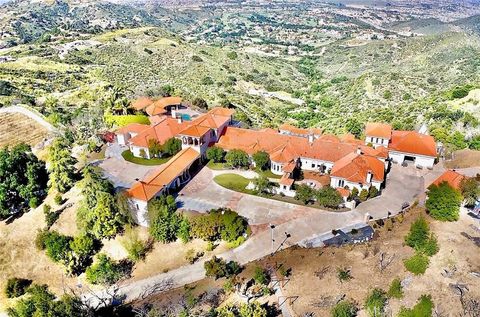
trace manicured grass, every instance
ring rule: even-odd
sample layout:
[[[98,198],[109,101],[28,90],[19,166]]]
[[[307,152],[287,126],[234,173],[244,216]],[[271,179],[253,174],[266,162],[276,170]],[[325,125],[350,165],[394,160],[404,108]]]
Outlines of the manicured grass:
[[[254,194],[255,193],[251,190],[247,190],[246,187],[249,184],[250,180],[242,176],[235,174],[222,174],[215,177],[214,176],[214,181],[221,186],[234,191],[250,194]]]
[[[283,176],[282,175],[278,175],[273,173],[270,169],[268,169],[264,171],[260,170],[256,170],[257,173],[264,176],[268,178],[279,179]]]
[[[216,163],[212,160],[211,160],[207,163],[207,167],[213,170],[220,170],[229,169],[223,165],[225,164],[223,163]]]
[[[150,166],[159,165],[166,163],[171,157],[166,157],[149,159],[134,157],[130,150],[125,150],[127,151],[122,152],[122,156],[125,160],[135,164]]]
[[[127,125],[131,123],[150,124],[150,122],[147,116],[143,115],[116,115],[106,114],[105,117],[105,121],[108,125],[121,127]]]

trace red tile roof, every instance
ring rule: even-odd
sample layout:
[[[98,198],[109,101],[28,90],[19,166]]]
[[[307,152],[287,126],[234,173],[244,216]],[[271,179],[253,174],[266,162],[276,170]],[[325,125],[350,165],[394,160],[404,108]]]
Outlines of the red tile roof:
[[[285,173],[281,178],[279,182],[281,185],[292,186],[295,181],[296,180],[289,178]]]
[[[235,111],[236,110],[227,108],[219,107],[214,107],[216,108],[212,108],[209,112],[210,114],[215,115],[227,117],[231,117],[235,112]]]
[[[342,197],[349,197],[350,195],[350,191],[348,189],[342,188],[336,188],[336,189]]]
[[[191,125],[178,133],[178,134],[196,137],[201,137],[208,133],[210,130],[210,128],[202,126],[196,125]]]
[[[334,164],[330,174],[333,177],[339,177],[351,182],[360,183],[366,183],[367,175],[369,171],[373,174],[373,180],[383,182],[384,178],[384,163],[374,157],[353,153],[351,153],[339,160]]]
[[[392,128],[389,124],[379,123],[367,123],[366,126],[365,132],[366,136],[370,136],[382,138],[386,139],[390,139],[391,137],[392,132]]]
[[[290,124],[285,123],[279,126],[279,130],[282,131],[287,131],[293,134],[302,135],[308,135],[312,134],[316,135],[320,135],[324,132],[321,129],[317,128],[305,129],[296,127]]]
[[[151,98],[147,97],[139,97],[139,98],[133,101],[132,104],[131,104],[134,109],[138,110],[142,110],[149,106],[154,102]]]
[[[389,145],[389,149],[400,152],[411,154],[426,155],[424,156],[437,157],[436,144],[434,138],[431,136],[423,134],[413,131],[392,131],[392,137],[391,142]]]
[[[117,135],[118,134],[133,133],[140,133],[150,128],[151,128],[151,126],[143,124],[135,123],[131,123],[129,124],[116,130]]]
[[[200,154],[194,149],[189,147],[182,150],[173,157],[166,163],[154,171],[143,180],[135,183],[127,192],[127,196],[145,201],[148,201],[157,195],[163,188],[171,183],[190,167],[194,161],[200,157]]]
[[[140,147],[148,147],[148,141],[151,139],[156,139],[161,144],[165,143],[169,139],[176,136],[179,132],[183,130],[189,126],[189,122],[186,121],[179,123],[177,119],[174,119],[170,117],[164,117],[160,122],[154,125],[143,131],[129,140],[132,145]]]
[[[453,188],[459,190],[461,184],[463,180],[469,178],[455,171],[451,170],[447,170],[432,183],[432,185],[437,185],[437,186],[444,182],[446,182]]]
[[[167,113],[167,109],[164,109],[167,107],[181,104],[183,100],[181,97],[164,97],[160,99],[159,99],[148,106],[145,110],[150,116],[153,116]]]

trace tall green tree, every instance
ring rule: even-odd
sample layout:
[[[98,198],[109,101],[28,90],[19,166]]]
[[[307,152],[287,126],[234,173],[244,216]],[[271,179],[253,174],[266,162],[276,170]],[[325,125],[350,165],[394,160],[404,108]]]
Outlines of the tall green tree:
[[[480,185],[478,181],[474,178],[467,178],[462,181],[460,185],[460,189],[463,196],[464,200],[466,206],[470,207],[474,206],[477,200],[480,196]]]
[[[264,170],[268,168],[268,165],[270,161],[270,158],[268,153],[264,151],[259,151],[255,153],[254,153],[252,157],[252,158],[255,163],[256,168],[261,169],[259,170]]]
[[[156,240],[165,243],[175,241],[177,237],[177,232],[178,232],[181,219],[175,212],[176,210],[176,204],[174,198],[171,196],[162,196],[148,203],[148,214],[150,219],[149,228],[150,235]]]
[[[233,168],[248,167],[249,163],[249,159],[248,155],[245,151],[237,149],[233,149],[228,152],[225,157],[226,163]]]
[[[10,149],[6,148],[0,149],[0,219],[6,218],[10,215],[19,211],[28,205],[31,207],[36,207],[46,195],[48,176],[47,171],[43,162],[38,160],[36,156],[31,151],[30,147],[25,144],[21,144]]]
[[[458,220],[459,216],[459,212],[462,199],[461,194],[450,186],[447,182],[443,182],[437,186],[433,185],[429,187],[428,198],[426,202],[426,207],[430,215],[434,218],[438,220],[445,221],[454,221]]]
[[[172,156],[176,154],[182,149],[182,145],[181,140],[180,140],[176,138],[170,138],[164,143],[162,151],[167,154],[167,155]]]
[[[76,169],[74,165],[77,163],[76,159],[71,156],[71,146],[65,138],[56,138],[51,145],[48,150],[50,178],[50,186],[63,194],[74,185],[76,177]]]

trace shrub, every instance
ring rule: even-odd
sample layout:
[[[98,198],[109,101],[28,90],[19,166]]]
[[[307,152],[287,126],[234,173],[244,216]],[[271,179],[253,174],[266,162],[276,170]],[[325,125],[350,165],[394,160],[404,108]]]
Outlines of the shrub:
[[[387,293],[388,297],[398,299],[403,298],[403,290],[400,279],[398,278],[394,278],[396,279],[392,280],[391,284]]]
[[[428,224],[424,217],[419,217],[411,226],[410,230],[408,234],[405,238],[405,241],[407,245],[415,249],[416,251],[426,253],[429,257],[437,253],[439,249],[436,237],[432,234],[430,232]]]
[[[204,265],[207,277],[214,277],[215,279],[232,276],[240,273],[242,269],[240,265],[236,261],[231,261],[227,263],[226,261],[220,258],[213,256],[211,260],[205,262]]]
[[[54,198],[54,200],[55,204],[60,205],[62,204],[63,200],[62,196],[59,194],[57,194]]]
[[[352,279],[354,277],[352,277],[349,269],[343,268],[338,268],[337,271],[337,276],[340,282],[348,281]]]
[[[354,317],[357,315],[358,309],[357,305],[353,302],[348,300],[342,300],[333,307],[331,311],[331,316],[334,317]]]
[[[227,53],[227,57],[232,60],[233,60],[237,59],[238,55],[235,51],[232,51]]]
[[[167,155],[172,156],[178,153],[182,149],[182,145],[181,140],[180,140],[176,138],[172,137],[165,142],[162,147],[162,151],[167,154]]]
[[[373,317],[380,316],[383,314],[387,301],[387,297],[385,293],[386,292],[381,289],[375,288],[370,293],[367,298],[365,302],[365,307],[369,315]]]
[[[270,281],[270,276],[269,276],[267,271],[261,267],[257,266],[255,269],[253,278],[256,283],[262,285],[268,285]]]
[[[311,187],[306,184],[301,184],[296,187],[295,194],[295,199],[300,201],[306,204],[312,201],[314,197],[315,193],[315,192]]]
[[[330,208],[337,208],[343,201],[343,199],[337,190],[332,187],[328,186],[324,186],[316,192],[316,194],[317,202],[322,206]]]
[[[58,262],[67,260],[69,252],[71,251],[70,246],[70,242],[73,238],[66,236],[62,235],[54,231],[43,230],[38,232],[35,242],[37,248],[41,250],[45,249],[48,257],[54,261]]]
[[[59,219],[60,214],[59,212],[51,211],[51,209],[50,205],[45,204],[43,207],[43,211],[45,216],[45,221],[48,229],[49,228]]]
[[[429,259],[427,256],[417,252],[416,254],[409,258],[405,260],[404,259],[404,264],[407,270],[411,272],[416,275],[424,274],[429,264]]]
[[[19,278],[11,278],[7,280],[7,284],[5,290],[5,294],[7,298],[13,298],[21,296],[25,294],[27,290],[27,288],[31,285],[32,281],[27,279]]]
[[[359,197],[360,201],[362,201],[362,202],[367,200],[369,195],[369,193],[366,189],[362,189],[360,192]]]
[[[408,309],[404,307],[401,307],[398,317],[428,317],[432,316],[433,309],[434,305],[430,295],[422,295],[419,299],[417,303],[412,309]]]
[[[99,254],[96,262],[86,270],[86,275],[87,281],[93,284],[100,284],[111,285],[115,283],[122,278],[125,274],[124,270],[121,264],[115,262],[106,255],[104,254]]]
[[[70,249],[73,253],[73,263],[70,262],[70,268],[76,273],[83,272],[86,267],[91,264],[91,259],[94,254],[98,249],[99,246],[96,242],[93,237],[87,234],[83,234],[75,237],[71,240],[69,245]]]
[[[147,244],[139,238],[138,232],[134,230],[131,226],[126,226],[124,237],[121,242],[123,246],[126,250],[128,254],[129,259],[134,262],[144,259],[146,255],[147,251]]]
[[[191,239],[190,228],[190,223],[186,217],[182,217],[182,220],[180,221],[179,226],[177,232],[177,237],[181,239],[183,243],[187,243]]]

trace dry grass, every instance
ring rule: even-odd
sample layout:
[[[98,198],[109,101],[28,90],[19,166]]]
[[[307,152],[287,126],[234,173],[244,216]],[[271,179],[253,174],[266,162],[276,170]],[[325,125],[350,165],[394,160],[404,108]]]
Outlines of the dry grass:
[[[476,167],[480,166],[480,151],[465,149],[466,150],[461,150],[454,152],[453,159],[449,161],[445,161],[444,165],[448,168],[463,168]]]
[[[47,136],[48,132],[45,128],[34,120],[20,113],[0,113],[0,147],[14,145],[23,142],[33,146],[40,142]]]

